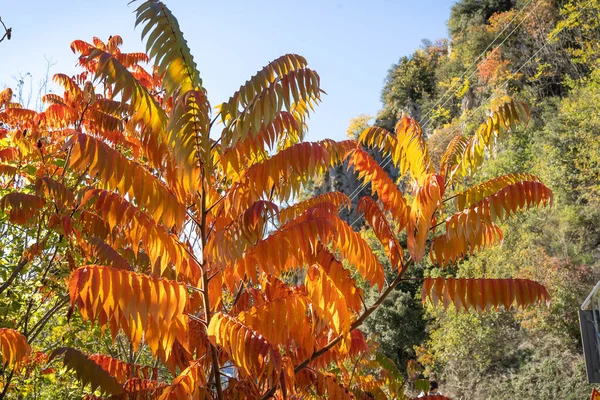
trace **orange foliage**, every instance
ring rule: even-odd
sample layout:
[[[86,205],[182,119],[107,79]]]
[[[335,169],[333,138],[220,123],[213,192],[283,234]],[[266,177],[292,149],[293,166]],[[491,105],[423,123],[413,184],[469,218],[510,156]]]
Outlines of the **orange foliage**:
[[[549,301],[550,297],[546,289],[538,283],[527,279],[490,279],[426,278],[423,285],[422,296],[423,304],[428,297],[436,305],[440,300],[446,309],[452,302],[457,310],[462,306],[466,311],[471,307],[481,312],[493,306],[496,310],[501,304],[508,310],[515,301],[518,306],[525,308],[537,302],[544,303]]]
[[[149,53],[122,53],[119,35],[108,40],[74,41],[71,46],[84,72],[73,77],[58,73],[54,78],[65,92],[43,96],[48,108],[41,113],[12,104],[10,90],[0,93],[0,134],[5,144],[0,150],[0,168],[6,193],[0,201],[0,210],[14,223],[48,234],[27,245],[23,262],[38,261],[59,240],[56,282],[68,275],[69,316],[77,312],[83,320],[127,338],[136,354],[152,355],[178,377],[163,383],[154,370],[100,354],[88,356],[75,349],[59,348],[54,351],[82,382],[118,398],[302,398],[310,394],[343,399],[370,392],[378,396],[402,391],[401,376],[358,327],[382,303],[410,266],[419,262],[427,250],[438,263],[447,266],[479,248],[497,243],[503,237],[496,223],[527,207],[552,204],[552,193],[535,176],[520,174],[504,176],[455,194],[458,213],[445,216],[443,204],[462,179],[477,170],[495,143],[529,119],[527,106],[511,101],[499,106],[471,137],[459,136],[451,140],[437,172],[430,159],[428,144],[417,121],[404,116],[391,133],[380,127],[366,128],[357,140],[302,142],[307,118],[321,97],[320,78],[300,55],[288,54],[270,62],[221,105],[211,106],[197,67],[174,16],[160,0],[144,1],[135,12]],[[544,287],[528,280],[449,280],[426,278],[423,297],[478,310],[515,304],[522,307],[548,299]],[[312,179],[345,161],[371,189],[373,196],[361,199],[358,206],[394,267],[395,280],[386,283],[384,268],[366,240],[338,215],[341,208],[353,205],[347,194],[331,192],[293,204]],[[0,354],[10,366],[21,366],[31,350],[24,337],[14,330],[0,329]],[[362,146],[378,148],[411,183],[400,188]],[[373,307],[364,306],[364,282],[381,292]],[[437,220],[444,221],[442,234],[431,238]],[[407,251],[401,247],[403,231],[407,238]],[[147,71],[140,63],[156,64]]]
[[[175,340],[187,347],[188,343],[186,331],[188,317],[184,314],[191,306],[188,294],[184,286],[176,282],[156,278],[103,266],[83,266],[74,271],[69,280],[69,290],[71,302],[71,312],[76,305],[84,320],[97,321],[102,328],[109,327],[114,338],[120,329],[124,331],[137,351],[142,336],[153,352],[164,361],[168,358]]]
[[[7,366],[10,368],[20,369],[26,362],[31,352],[31,349],[25,337],[19,332],[15,330],[7,328],[0,328],[0,353],[2,364]]]
[[[499,81],[504,81],[510,72],[510,62],[502,58],[501,48],[496,48],[481,61],[477,66],[477,72],[480,79],[487,85],[496,85]]]

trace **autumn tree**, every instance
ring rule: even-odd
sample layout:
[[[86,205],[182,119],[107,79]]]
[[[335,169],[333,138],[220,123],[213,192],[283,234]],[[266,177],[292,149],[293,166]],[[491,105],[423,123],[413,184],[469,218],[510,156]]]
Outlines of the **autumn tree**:
[[[3,362],[3,395],[18,388],[10,385],[28,365],[63,362],[91,392],[87,398],[103,395],[118,398],[273,398],[316,397],[343,398],[405,398],[401,373],[359,328],[428,251],[433,262],[447,267],[478,249],[496,244],[503,238],[497,223],[526,208],[551,204],[552,192],[532,174],[511,174],[468,188],[461,182],[479,168],[491,148],[530,117],[526,105],[512,100],[498,106],[472,136],[456,136],[435,168],[419,124],[408,116],[399,120],[393,132],[377,127],[366,128],[357,140],[302,142],[307,117],[321,99],[320,78],[300,55],[287,54],[271,62],[239,88],[229,99],[212,109],[198,69],[174,16],[162,2],[150,0],[137,7],[135,24],[141,26],[147,53],[122,53],[120,36],[71,43],[83,72],[73,77],[58,73],[53,79],[65,88],[63,95],[46,94],[47,109],[38,113],[11,102],[11,91],[4,91],[0,103],[3,234],[17,246],[6,258],[11,264],[0,286],[3,301],[10,304],[15,284],[31,282],[15,312],[1,319],[0,350]],[[549,300],[545,287],[526,279],[463,279],[427,277],[423,283],[423,297],[444,305],[481,311],[494,307],[526,306]],[[352,202],[347,195],[334,191],[295,203],[304,184],[345,160],[371,188],[373,195],[361,198],[359,209],[382,245],[395,273],[389,282],[382,266],[364,238],[337,214]],[[54,343],[48,355],[37,344],[51,320],[65,314],[73,321],[81,321],[100,343],[106,336],[123,346],[109,355]],[[369,146],[383,151],[411,184],[404,194],[366,150]],[[371,304],[364,303],[362,282],[379,293]],[[408,240],[404,250],[397,237],[402,232]]]

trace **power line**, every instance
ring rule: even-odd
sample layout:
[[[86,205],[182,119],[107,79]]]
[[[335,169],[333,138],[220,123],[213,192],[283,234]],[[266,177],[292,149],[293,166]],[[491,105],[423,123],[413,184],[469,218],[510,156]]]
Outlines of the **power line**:
[[[420,122],[431,113],[454,87],[457,83],[458,84],[471,68],[477,64],[479,60],[487,51],[515,20],[527,7],[531,2],[533,0],[530,0],[511,20],[483,51],[465,70],[455,83],[452,84],[449,88],[439,99],[429,111],[422,117]],[[524,21],[529,18],[530,15],[541,2],[540,0],[534,9],[524,18],[502,42],[492,50],[492,52],[483,60],[484,62],[511,36],[522,23]],[[459,87],[448,99],[452,99],[460,89]],[[423,127],[431,118],[421,125]],[[469,79],[473,73],[466,78]],[[447,100],[442,106],[446,104]]]
[[[565,25],[548,37],[545,43],[521,65],[510,77],[506,79],[504,83],[495,89],[485,101],[481,103],[479,107],[476,108],[474,112],[469,115],[462,123],[466,123],[471,118],[501,89],[508,84],[511,79],[525,68],[525,66],[543,50],[548,46],[551,41],[565,28]],[[589,0],[579,11],[573,18],[576,19],[589,5],[594,0]],[[359,217],[349,225],[352,226],[361,219],[364,215],[358,215]],[[446,138],[459,129],[459,126],[455,129],[450,131],[451,132],[444,137]],[[389,159],[382,166],[383,169],[391,161],[391,157],[388,156]],[[433,149],[437,149],[443,142],[443,140]],[[367,185],[363,184],[360,190]]]
[[[476,60],[472,62],[458,79],[458,83],[478,61],[515,20],[527,7],[531,2],[533,0],[529,0],[529,2],[523,7],[519,11],[495,38],[488,45],[482,53],[478,56]],[[483,61],[485,61],[501,46],[510,38],[522,23],[527,20],[539,5],[542,1],[538,1],[536,5],[518,25],[511,31],[507,37],[503,39],[501,43],[497,46],[494,49]],[[430,117],[425,123],[421,123],[439,104],[442,100],[452,89],[456,83],[447,90],[433,107],[423,116],[419,122],[422,128],[432,119]],[[351,201],[359,194],[366,185],[364,184],[359,186],[354,190],[353,190],[349,196]],[[391,160],[391,156],[387,156],[382,161],[382,168],[385,168]],[[460,86],[442,105],[442,107],[451,99],[453,98],[460,89]],[[476,69],[466,78],[468,79],[473,75]]]
[[[506,38],[504,38],[500,44],[493,49],[490,53],[482,62],[484,62],[488,60],[516,31],[533,13],[542,2],[543,1],[538,1],[531,11],[527,14],[525,18],[519,22]],[[460,89],[460,86],[452,95],[445,100],[441,107],[443,107],[457,94]],[[426,115],[422,117],[421,121],[435,109],[441,100],[441,98],[431,109]],[[465,80],[469,80],[477,71],[476,67],[469,75]],[[421,126],[424,127],[434,117],[432,116],[425,121]],[[468,70],[472,66],[477,62],[475,61],[463,74],[457,82],[458,82],[462,79]],[[509,24],[513,22],[516,17],[526,8],[526,6],[520,10],[520,11],[513,19]]]
[[[510,80],[525,68],[526,65],[542,51],[545,47],[549,45],[552,40],[564,29],[564,25],[562,28],[552,34],[540,48],[523,63],[510,77],[505,80],[505,82],[495,89],[490,96],[477,107],[474,112],[461,123],[464,123],[476,114],[496,93],[510,82]],[[593,0],[589,0],[579,11],[574,18],[577,18],[584,10]],[[444,137],[446,138],[459,129],[457,128],[449,132],[451,133]],[[437,146],[432,149],[435,150],[440,147],[443,142],[443,139]]]

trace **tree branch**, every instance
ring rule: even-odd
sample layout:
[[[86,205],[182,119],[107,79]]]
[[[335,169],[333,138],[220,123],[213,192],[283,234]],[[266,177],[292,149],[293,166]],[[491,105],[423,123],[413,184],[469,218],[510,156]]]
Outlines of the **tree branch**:
[[[28,305],[27,310],[21,321],[20,321],[18,326],[23,326],[23,332],[27,337],[29,320],[32,315],[31,309],[32,309],[35,296],[41,287],[36,286],[33,291],[30,298]],[[55,248],[52,256],[44,272],[40,281],[44,284],[46,277],[53,265],[59,249],[59,244],[62,239],[62,234]]]
[[[6,38],[7,40],[11,40],[12,32],[12,26],[11,28],[7,28],[0,16],[0,22],[2,25],[5,31],[4,35],[0,38],[0,42],[1,42]]]
[[[0,399],[4,399],[7,393],[10,386],[10,383],[14,374],[14,368],[13,368],[10,373],[5,382],[4,387],[1,393],[0,394]]]
[[[44,327],[52,316],[68,303],[69,299],[71,298],[67,295],[62,298],[49,310],[47,312],[34,326],[29,333],[31,337],[28,337],[28,342],[31,344],[42,331]]]
[[[205,247],[208,239],[206,226],[207,212],[206,201],[205,174],[203,170],[203,180],[201,183],[202,187],[201,200],[201,213],[200,228],[202,252],[201,255],[201,261],[203,288],[203,298],[205,313],[206,325],[210,325],[211,313],[209,297],[209,280],[207,276],[207,264],[204,255]],[[223,400],[223,391],[221,383],[221,378],[219,374],[219,361],[216,347],[211,342],[210,345],[211,359],[218,399]]]
[[[24,267],[27,265],[28,261],[29,261],[27,257],[23,257],[19,263],[14,267],[12,272],[9,278],[0,287],[0,294],[4,292],[12,283],[16,278]]]

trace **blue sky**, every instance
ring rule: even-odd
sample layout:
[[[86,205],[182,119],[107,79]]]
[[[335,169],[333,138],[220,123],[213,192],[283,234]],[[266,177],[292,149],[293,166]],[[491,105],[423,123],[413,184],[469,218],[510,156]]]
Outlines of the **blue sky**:
[[[354,0],[256,1],[244,0],[216,1],[166,0],[167,4],[177,18],[199,67],[211,104],[215,105],[225,100],[244,82],[265,64],[285,53],[300,53],[320,75],[322,88],[328,93],[309,121],[309,141],[325,138],[343,139],[350,119],[362,113],[374,115],[381,106],[380,93],[387,71],[401,56],[409,54],[420,46],[422,38],[434,40],[447,36],[446,25],[453,0]],[[76,58],[68,46],[74,38],[90,41],[94,35],[104,40],[117,33],[124,38],[123,51],[144,51],[139,29],[134,29],[134,12],[136,4],[128,5],[128,0],[52,0],[1,1],[0,16],[13,31],[13,40],[0,42],[0,88],[17,85],[14,78],[27,73],[32,75],[34,96],[39,82],[45,76],[46,58],[54,60],[51,72],[76,73]]]

